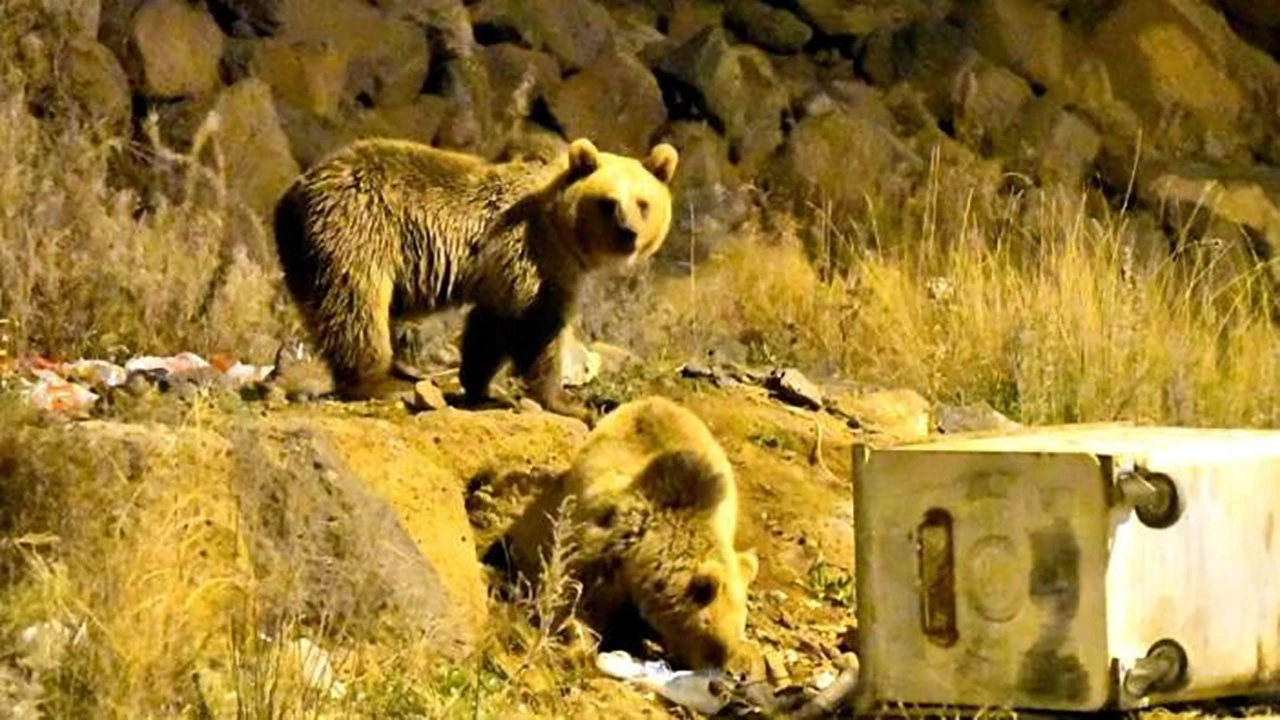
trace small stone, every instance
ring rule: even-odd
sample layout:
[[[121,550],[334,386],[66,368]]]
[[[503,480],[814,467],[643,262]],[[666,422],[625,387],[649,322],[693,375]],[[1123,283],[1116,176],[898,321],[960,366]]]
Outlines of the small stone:
[[[713,378],[717,375],[713,369],[697,361],[691,361],[682,365],[679,370],[681,377],[690,378]]]
[[[1011,420],[993,408],[987,402],[981,401],[965,406],[939,406],[935,409],[936,423],[939,432],[949,434],[995,430],[1016,430],[1022,426],[1018,423]]]
[[[821,389],[799,371],[793,368],[786,368],[774,373],[770,380],[772,388],[784,402],[816,410],[821,408],[823,404],[823,395]]]
[[[763,654],[767,675],[770,681],[776,685],[781,685],[789,681],[790,677],[788,669],[782,654],[776,650],[768,650]]]
[[[429,380],[422,380],[414,384],[413,403],[413,411],[424,411],[439,410],[445,408],[447,404],[442,391],[435,383]]]

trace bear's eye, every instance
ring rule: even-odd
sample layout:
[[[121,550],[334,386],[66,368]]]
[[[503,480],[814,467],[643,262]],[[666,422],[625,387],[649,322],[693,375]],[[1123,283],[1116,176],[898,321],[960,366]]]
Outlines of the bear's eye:
[[[689,599],[695,606],[701,607],[705,607],[713,602],[717,594],[718,586],[714,578],[706,576],[698,576],[691,581],[686,591]]]
[[[618,203],[614,198],[601,198],[599,201],[599,206],[602,214],[607,217],[612,217],[616,212]]]
[[[649,202],[643,199],[639,199],[641,200],[637,200],[637,207],[642,218],[646,218],[648,213],[649,207]]]

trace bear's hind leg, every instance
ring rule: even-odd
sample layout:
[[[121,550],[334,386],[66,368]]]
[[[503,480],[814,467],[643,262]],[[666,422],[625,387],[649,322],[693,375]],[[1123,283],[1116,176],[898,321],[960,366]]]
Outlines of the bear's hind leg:
[[[535,335],[526,335],[521,339],[519,347],[513,348],[515,361],[530,394],[546,411],[578,419],[589,425],[594,425],[594,415],[586,406],[571,399],[564,392],[562,384],[560,354],[563,335],[558,331],[550,340],[539,347]]]
[[[413,390],[413,383],[391,374],[394,359],[390,323],[390,311],[392,284],[390,279],[382,280],[372,293],[363,293],[353,288],[332,289],[321,302],[317,316],[320,320],[317,335],[322,352],[328,361],[340,396],[348,400],[384,399],[404,397]]]
[[[509,323],[487,308],[476,306],[467,315],[462,337],[461,360],[459,379],[465,393],[464,404],[470,407],[483,407],[494,404],[488,391],[492,380],[508,357],[505,334],[510,332]]]

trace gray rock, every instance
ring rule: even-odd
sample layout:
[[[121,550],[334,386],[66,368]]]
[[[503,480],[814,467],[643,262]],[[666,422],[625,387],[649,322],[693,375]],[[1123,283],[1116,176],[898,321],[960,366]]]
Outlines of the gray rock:
[[[760,0],[731,0],[727,5],[724,20],[726,27],[748,41],[768,51],[780,53],[795,53],[801,51],[813,36],[812,28],[787,10],[770,5]]]
[[[667,119],[667,110],[657,81],[647,67],[632,57],[608,52],[564,82],[550,94],[550,110],[568,138],[588,137],[604,151],[639,157],[646,156],[651,147],[653,136]]]
[[[1020,424],[1011,420],[983,401],[968,405],[960,406],[939,405],[934,411],[935,423],[940,433],[949,434],[995,430],[1014,430],[1020,428]]]
[[[756,48],[746,45],[732,45],[722,28],[711,26],[659,60],[657,69],[696,91],[705,110],[723,124],[728,139],[737,156],[737,164],[753,173],[783,141],[782,120],[790,105],[789,93],[776,74],[767,55]]]
[[[588,66],[599,56],[613,47],[616,23],[606,10],[590,0],[483,0],[470,7],[473,28],[487,28],[502,34],[514,34],[536,49],[546,50],[556,56],[567,70],[576,70]]]
[[[136,86],[149,97],[167,99],[198,96],[213,91],[219,84],[218,65],[224,49],[225,39],[217,24],[204,8],[179,0],[147,0],[132,16],[130,39],[134,52],[124,56],[131,61],[126,67]]]
[[[798,370],[793,368],[786,368],[773,373],[768,382],[769,387],[776,392],[779,398],[788,403],[815,410],[823,408],[823,394],[821,389]]]
[[[422,380],[414,384],[413,402],[410,409],[416,411],[428,411],[439,410],[448,406],[441,389],[433,382],[429,380]]]

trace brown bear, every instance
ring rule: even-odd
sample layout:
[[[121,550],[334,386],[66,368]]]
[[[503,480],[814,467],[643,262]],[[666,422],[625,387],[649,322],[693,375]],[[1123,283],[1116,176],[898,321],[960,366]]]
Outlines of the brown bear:
[[[552,412],[586,418],[586,409],[563,396],[557,341],[570,316],[583,279],[594,270],[615,263],[633,263],[650,257],[665,241],[671,222],[670,186],[679,160],[675,148],[659,143],[643,161],[599,151],[590,140],[577,139],[554,162],[516,161],[497,163],[404,140],[364,139],[345,146],[308,169],[288,189],[275,210],[274,231],[286,283],[332,373],[338,393],[347,400],[398,396],[412,388],[412,377],[400,370],[393,350],[391,325],[450,307],[472,304],[463,332],[460,378],[468,404],[486,403],[491,379],[510,358],[536,401]]]
[[[723,667],[734,657],[743,639],[747,612],[747,590],[759,570],[756,553],[734,549],[738,504],[734,472],[721,446],[697,415],[667,398],[652,396],[623,404],[603,417],[590,433],[569,469],[557,477],[526,509],[488,553],[486,559],[537,582],[552,543],[555,523],[565,521],[575,550],[568,559],[570,575],[581,583],[583,619],[602,636],[602,647],[638,650],[645,636],[655,637],[676,665],[695,669]]]

